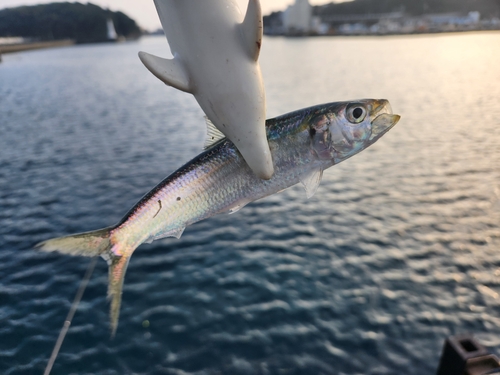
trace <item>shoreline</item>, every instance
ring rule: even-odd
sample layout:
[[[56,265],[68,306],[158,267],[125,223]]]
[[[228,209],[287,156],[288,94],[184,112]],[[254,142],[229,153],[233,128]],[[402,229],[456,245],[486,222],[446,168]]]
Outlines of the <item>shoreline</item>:
[[[296,38],[337,37],[374,37],[409,36],[440,35],[438,34],[456,34],[469,33],[500,32],[500,29],[471,29],[467,30],[441,30],[420,32],[400,33],[359,33],[343,34],[339,33],[323,34],[294,34],[272,33],[264,33],[265,36],[273,38],[274,37]],[[71,46],[77,44],[75,40],[71,39],[40,42],[33,42],[9,44],[0,44],[0,63],[2,60],[2,55],[5,54],[41,49]]]
[[[49,48],[68,46],[74,45],[75,41],[71,39],[66,39],[62,40],[42,42],[30,42],[26,43],[10,44],[0,45],[0,56],[3,54],[12,53],[31,50]]]
[[[442,30],[406,32],[398,32],[376,33],[336,33],[318,34],[314,33],[310,34],[295,34],[277,33],[273,33],[263,34],[269,37],[285,37],[289,38],[320,37],[377,37],[400,36],[421,36],[428,35],[451,34],[455,34],[472,33],[476,32],[480,33],[483,32],[500,32],[500,29],[469,29],[467,30]]]

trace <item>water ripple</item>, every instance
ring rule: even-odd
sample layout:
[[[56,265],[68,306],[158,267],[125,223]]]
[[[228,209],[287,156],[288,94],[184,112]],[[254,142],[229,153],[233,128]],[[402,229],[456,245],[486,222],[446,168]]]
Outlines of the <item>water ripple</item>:
[[[500,252],[500,138],[499,73],[500,55],[498,35],[486,33],[416,37],[368,38],[266,39],[260,59],[267,87],[268,113],[272,116],[306,106],[346,98],[387,97],[403,120],[372,148],[326,172],[316,195],[307,200],[300,185],[250,205],[233,215],[222,215],[187,228],[181,240],[165,239],[139,248],[132,259],[126,276],[120,322],[116,338],[110,341],[106,295],[107,273],[105,262],[99,262],[56,363],[54,373],[77,374],[415,374],[435,372],[443,340],[452,333],[475,332],[485,344],[500,348]],[[136,51],[143,48],[161,55],[167,48],[162,38],[146,38],[137,43],[87,46],[5,55],[0,71],[0,114],[2,133],[0,144],[0,322],[0,372],[11,375],[41,373],[89,260],[32,251],[34,244],[49,237],[95,229],[115,223],[146,191],[202,149],[204,128],[202,114],[192,97],[162,85],[137,62]],[[360,49],[371,59],[359,59]]]

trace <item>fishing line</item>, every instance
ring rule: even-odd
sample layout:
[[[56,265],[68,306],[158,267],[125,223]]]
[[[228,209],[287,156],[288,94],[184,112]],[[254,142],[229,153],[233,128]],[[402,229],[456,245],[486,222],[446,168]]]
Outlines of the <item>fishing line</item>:
[[[90,262],[84,277],[81,282],[78,290],[73,301],[60,333],[53,350],[50,358],[45,369],[44,375],[49,375],[54,364],[62,344],[71,324],[71,323],[80,301],[87,286],[91,276],[94,270],[98,257],[96,255]]]

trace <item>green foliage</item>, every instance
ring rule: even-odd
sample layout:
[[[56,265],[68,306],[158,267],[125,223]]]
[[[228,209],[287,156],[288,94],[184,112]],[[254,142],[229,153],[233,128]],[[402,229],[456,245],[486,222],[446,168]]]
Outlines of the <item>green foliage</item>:
[[[31,6],[25,6],[0,10],[0,36],[4,37],[11,36],[19,36],[41,40],[73,39],[80,43],[105,41],[107,37],[107,18],[113,20],[117,34],[129,38],[138,37],[141,32],[135,21],[121,12],[112,12],[90,3],[86,4],[65,2]]]

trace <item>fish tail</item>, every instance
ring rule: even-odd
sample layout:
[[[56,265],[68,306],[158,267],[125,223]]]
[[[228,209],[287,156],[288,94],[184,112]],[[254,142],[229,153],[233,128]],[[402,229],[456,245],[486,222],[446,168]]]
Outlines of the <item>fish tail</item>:
[[[110,300],[110,320],[111,336],[114,337],[117,329],[119,316],[124,278],[131,255],[131,253],[128,255],[117,256],[113,254],[113,257],[107,261],[109,269],[108,288],[108,300]]]
[[[48,252],[56,251],[65,254],[76,256],[85,256],[89,257],[100,256],[106,260],[109,268],[108,291],[108,298],[110,301],[110,320],[111,336],[114,337],[118,324],[119,313],[121,302],[122,291],[125,273],[131,256],[134,249],[130,251],[126,251],[125,246],[114,242],[111,236],[111,231],[115,228],[109,227],[104,229],[51,239],[37,244],[35,248]]]
[[[76,256],[85,256],[90,257],[104,255],[112,246],[110,237],[110,233],[113,228],[109,227],[103,229],[61,237],[51,239],[38,243],[34,248],[47,252],[59,252],[65,254]]]

